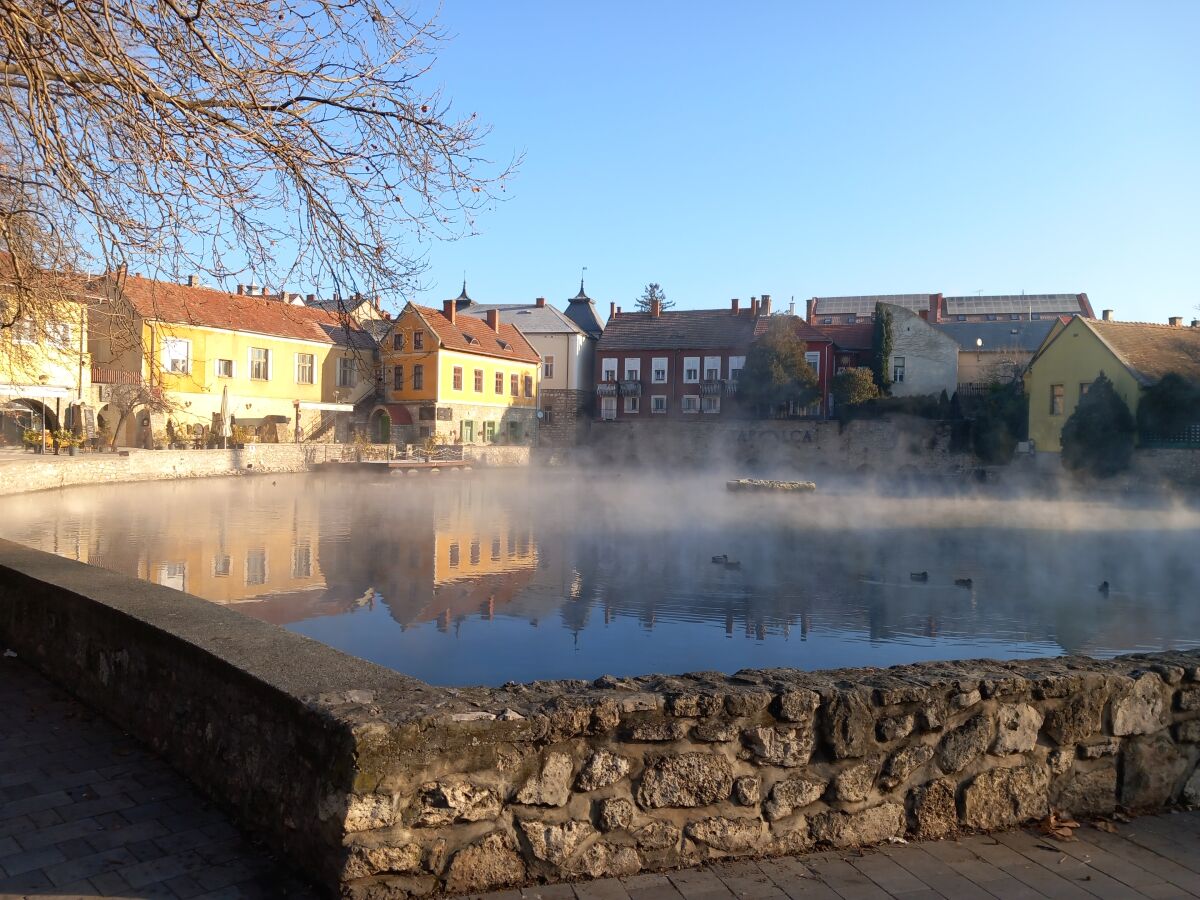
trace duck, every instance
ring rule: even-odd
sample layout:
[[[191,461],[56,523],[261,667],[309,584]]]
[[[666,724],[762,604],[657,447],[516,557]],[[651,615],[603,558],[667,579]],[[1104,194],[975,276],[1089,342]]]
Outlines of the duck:
[[[1107,596],[1110,591],[1110,586],[1109,581],[1105,580],[1100,583],[1098,587],[1098,591],[1102,594]]]
[[[954,579],[954,585],[965,588],[971,588],[973,585],[973,579],[969,577],[964,578],[958,578]]]
[[[928,581],[928,571],[922,571],[920,572],[910,572],[910,579],[915,582],[924,582]]]
[[[712,563],[717,564],[724,564],[728,561],[728,556],[724,554],[720,555],[715,555],[711,557]]]

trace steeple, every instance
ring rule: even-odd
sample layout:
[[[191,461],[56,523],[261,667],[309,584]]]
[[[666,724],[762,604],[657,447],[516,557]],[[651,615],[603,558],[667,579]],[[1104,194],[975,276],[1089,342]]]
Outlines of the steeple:
[[[465,276],[464,278],[461,293],[455,300],[455,305],[457,309],[462,309],[474,305],[474,301],[469,296],[467,292],[467,286]]]
[[[564,314],[583,331],[593,338],[598,338],[603,332],[603,326],[596,311],[592,299],[585,293],[584,281],[581,276],[579,293],[568,301],[568,306]]]
[[[570,302],[590,302],[590,299],[586,293],[584,287],[584,280],[581,276],[580,288],[578,294],[572,298]]]

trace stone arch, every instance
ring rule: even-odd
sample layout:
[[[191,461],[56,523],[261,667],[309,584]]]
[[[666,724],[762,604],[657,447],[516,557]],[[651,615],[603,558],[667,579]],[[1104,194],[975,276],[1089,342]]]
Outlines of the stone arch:
[[[376,443],[390,443],[392,422],[391,417],[387,410],[383,408],[377,408],[372,414],[370,432],[371,440]]]

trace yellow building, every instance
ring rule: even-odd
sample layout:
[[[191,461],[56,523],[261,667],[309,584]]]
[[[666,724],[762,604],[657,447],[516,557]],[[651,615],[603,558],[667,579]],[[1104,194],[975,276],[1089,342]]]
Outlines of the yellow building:
[[[1200,382],[1200,325],[1184,327],[1181,319],[1172,319],[1170,325],[1095,320],[1077,316],[1064,323],[1056,322],[1031,362],[1025,376],[1026,389],[1029,396],[1029,436],[1038,451],[1060,452],[1062,427],[1092,383],[1102,373],[1112,382],[1117,393],[1136,417],[1142,390],[1156,383],[1167,374],[1172,372]]]
[[[232,422],[263,440],[300,440],[332,439],[341,418],[340,438],[344,440],[354,404],[375,392],[374,341],[357,327],[344,328],[332,312],[241,289],[237,295],[197,285],[179,285],[135,276],[116,275],[103,278],[91,287],[98,300],[91,307],[92,380],[97,386],[99,416],[106,426],[118,431],[118,444],[141,447],[162,436],[169,420],[178,435],[213,427],[227,389]]]
[[[41,278],[48,296],[33,304],[20,304],[10,283],[0,283],[0,308],[5,322],[15,319],[11,327],[0,328],[0,417],[4,443],[20,444],[23,431],[28,428],[52,431],[71,422],[70,408],[87,401],[90,390],[90,360],[88,356],[88,323],[85,306],[76,295],[77,286],[69,277],[48,275]]]
[[[458,314],[455,301],[447,300],[442,311],[409,303],[382,338],[381,354],[386,402],[372,412],[371,435],[376,440],[389,433],[396,439],[411,442],[434,435],[465,444],[490,442],[528,443],[534,436],[541,357],[515,326],[501,323],[497,310],[489,310],[486,319]]]

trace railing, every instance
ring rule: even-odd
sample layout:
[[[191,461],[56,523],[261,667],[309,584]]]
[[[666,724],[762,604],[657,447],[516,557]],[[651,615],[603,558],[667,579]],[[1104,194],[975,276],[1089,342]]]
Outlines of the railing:
[[[1139,445],[1144,448],[1151,449],[1191,449],[1200,448],[1200,423],[1193,423],[1177,433],[1169,434],[1146,432],[1139,433]]]
[[[719,395],[722,391],[723,382],[720,380],[706,380],[700,384],[700,393],[703,395]]]
[[[616,382],[601,382],[596,385],[596,395],[603,397],[610,396],[617,397],[618,389]]]
[[[92,366],[91,371],[91,381],[95,384],[107,384],[138,385],[142,384],[142,377],[140,372],[136,372],[108,367]]]
[[[620,382],[620,392],[621,396],[638,397],[642,395],[642,385],[641,380],[627,379]]]

